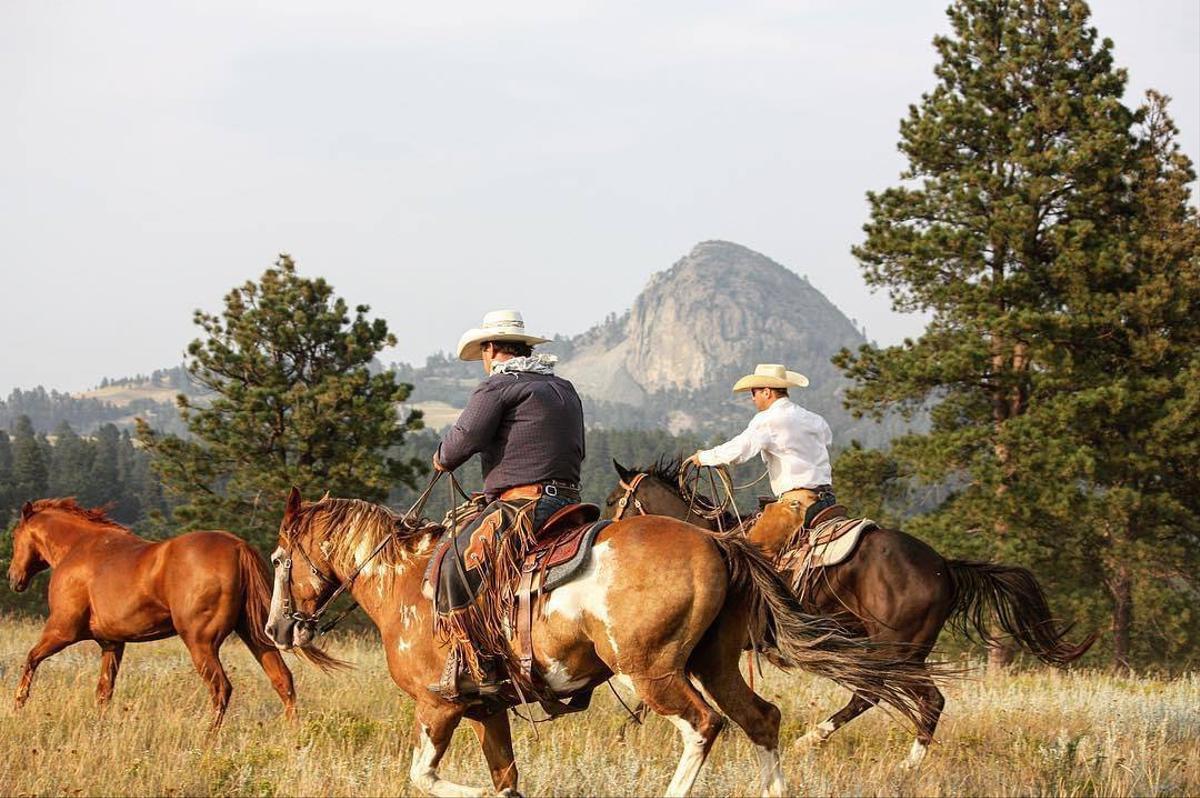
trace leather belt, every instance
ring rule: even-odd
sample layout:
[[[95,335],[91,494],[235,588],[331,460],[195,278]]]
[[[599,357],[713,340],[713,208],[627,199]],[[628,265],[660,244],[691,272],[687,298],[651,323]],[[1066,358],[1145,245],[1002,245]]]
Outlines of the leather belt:
[[[507,488],[500,494],[499,498],[504,501],[510,501],[522,499],[534,500],[539,498],[543,495],[558,497],[577,502],[580,498],[580,491],[578,486],[556,481],[551,481],[546,483],[534,483]]]

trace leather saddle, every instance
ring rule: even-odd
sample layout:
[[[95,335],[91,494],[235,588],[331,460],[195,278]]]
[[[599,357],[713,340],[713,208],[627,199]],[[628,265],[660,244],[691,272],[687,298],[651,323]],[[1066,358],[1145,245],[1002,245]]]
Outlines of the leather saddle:
[[[813,518],[806,535],[801,533],[800,544],[783,557],[780,564],[781,568],[798,572],[804,570],[832,566],[844,562],[852,556],[865,532],[879,528],[873,520],[865,518],[846,518],[847,512],[844,506],[836,504],[823,509]]]

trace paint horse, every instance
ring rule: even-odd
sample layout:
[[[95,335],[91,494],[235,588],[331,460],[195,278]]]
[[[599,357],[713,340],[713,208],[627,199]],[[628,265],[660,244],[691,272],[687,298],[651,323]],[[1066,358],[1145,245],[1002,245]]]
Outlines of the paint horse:
[[[1038,581],[1027,569],[995,563],[945,559],[929,545],[899,530],[879,528],[864,533],[848,559],[809,575],[803,609],[833,619],[867,640],[915,664],[924,663],[946,623],[990,643],[1000,641],[989,629],[986,617],[993,614],[1006,635],[1046,663],[1062,667],[1083,655],[1097,638],[1094,632],[1076,646],[1065,641],[1070,627],[1057,627]],[[680,478],[681,462],[675,458],[638,471],[612,461],[621,480],[606,499],[606,517],[622,517],[626,512],[684,518],[710,529],[732,529],[738,521],[709,512],[696,513],[697,504],[704,505],[704,497],[687,490]],[[914,689],[912,697],[922,708],[917,734],[905,766],[919,765],[932,741],[944,704],[944,697],[931,678]],[[776,563],[796,534],[789,513],[772,513],[770,505],[745,535]],[[801,748],[823,743],[832,733],[878,703],[872,696],[856,690],[847,705],[799,739]]]
[[[531,631],[534,671],[544,687],[564,702],[583,695],[614,676],[626,682],[648,706],[677,726],[685,748],[666,794],[686,795],[724,724],[719,709],[742,728],[757,748],[761,791],[771,796],[787,792],[778,752],[780,711],[749,688],[737,667],[751,612],[762,612],[780,655],[789,663],[864,690],[876,688],[888,667],[861,658],[858,645],[827,631],[829,624],[803,615],[785,583],[761,554],[741,537],[715,535],[673,518],[645,517],[614,523],[601,530],[579,575],[536,600]],[[520,701],[515,695],[466,703],[448,702],[429,689],[441,675],[448,649],[435,638],[432,602],[424,588],[426,566],[444,529],[437,525],[409,526],[386,508],[353,499],[328,498],[305,503],[294,488],[288,499],[273,560],[275,578],[268,632],[282,649],[308,645],[316,634],[315,619],[330,596],[346,586],[380,631],[392,680],[415,700],[415,740],[409,777],[418,788],[435,795],[483,795],[484,790],[451,783],[438,776],[439,764],[461,719],[466,718],[479,738],[497,794],[516,795],[518,779],[507,709]],[[884,699],[909,711],[903,693],[924,675],[900,663],[882,688]]]
[[[244,541],[225,531],[193,532],[159,542],[146,541],[109,518],[102,509],[84,509],[69,498],[26,502],[13,535],[13,554],[8,575],[12,590],[25,591],[32,577],[46,568],[53,569],[49,586],[49,616],[37,644],[28,652],[16,696],[17,709],[26,703],[37,667],[44,659],[81,640],[95,640],[101,647],[101,672],[96,694],[101,707],[110,701],[126,644],[180,636],[211,693],[214,730],[220,726],[233,691],[217,653],[228,634],[236,631],[268,676],[289,717],[295,716],[295,694],[291,673],[264,629],[270,601],[270,576],[265,561]],[[324,669],[339,664],[316,648],[301,652]]]

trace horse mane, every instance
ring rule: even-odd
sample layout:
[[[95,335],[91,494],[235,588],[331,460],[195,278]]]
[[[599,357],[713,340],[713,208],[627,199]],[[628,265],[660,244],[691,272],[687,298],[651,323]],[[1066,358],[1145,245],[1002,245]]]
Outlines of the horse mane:
[[[402,545],[385,545],[364,571],[380,566],[394,568],[405,565],[413,556],[426,551],[425,539],[440,528],[431,522],[423,521],[414,528],[400,525],[401,516],[387,507],[358,499],[346,498],[333,498],[326,496],[301,508],[291,526],[293,533],[310,533],[318,538],[322,552],[333,565],[343,570],[353,570],[386,538]]]
[[[714,513],[717,508],[710,498],[697,492],[688,496],[679,482],[684,460],[683,456],[663,454],[655,462],[645,467],[635,469],[635,471],[644,473],[661,481],[685,502],[690,504],[704,513]],[[737,517],[727,509],[721,512],[721,522],[730,528],[737,525]]]
[[[677,486],[683,462],[683,456],[663,454],[653,464],[636,470],[657,478],[673,486]]]
[[[113,505],[108,504],[92,508],[86,508],[78,504],[74,497],[61,497],[63,498],[39,499],[32,503],[34,514],[51,509],[69,514],[91,523],[122,531],[129,532],[129,528],[112,519],[107,513]]]

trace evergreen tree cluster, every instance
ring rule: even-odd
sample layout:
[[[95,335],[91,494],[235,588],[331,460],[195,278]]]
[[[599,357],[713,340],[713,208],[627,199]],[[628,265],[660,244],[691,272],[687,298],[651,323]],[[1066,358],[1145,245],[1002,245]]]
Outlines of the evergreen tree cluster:
[[[936,38],[938,83],[900,122],[900,149],[909,162],[900,186],[870,195],[865,241],[854,249],[869,284],[887,289],[897,310],[931,313],[932,320],[922,337],[889,347],[866,346],[835,358],[856,384],[844,397],[854,413],[878,418],[930,409],[930,432],[899,437],[888,457],[861,451],[847,453],[864,469],[854,488],[883,508],[896,500],[875,478],[945,488],[935,511],[912,520],[908,527],[949,553],[1026,564],[1049,581],[1055,597],[1080,619],[1111,630],[1100,642],[1120,667],[1147,660],[1187,665],[1200,635],[1194,604],[1200,560],[1200,504],[1194,486],[1200,463],[1196,381],[1200,357],[1200,225],[1188,189],[1196,174],[1178,147],[1164,96],[1152,92],[1134,109],[1123,104],[1126,74],[1113,64],[1112,43],[1090,26],[1088,6],[1076,0],[957,0],[948,11],[954,34]],[[993,661],[1004,662],[1008,652],[996,648]]]

